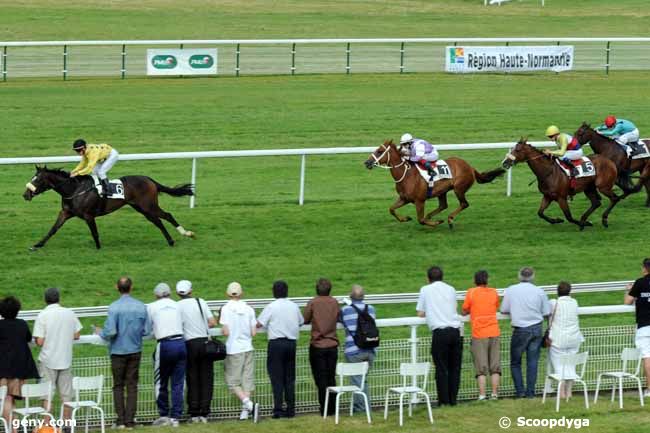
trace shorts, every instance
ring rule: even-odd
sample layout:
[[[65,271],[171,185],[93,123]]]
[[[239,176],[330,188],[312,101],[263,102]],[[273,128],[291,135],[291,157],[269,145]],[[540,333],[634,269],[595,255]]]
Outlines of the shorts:
[[[500,337],[490,337],[488,338],[472,338],[471,345],[471,350],[473,357],[474,366],[476,371],[476,376],[485,376],[495,374],[501,374],[500,343]]]
[[[650,358],[650,326],[647,326],[637,329],[635,340],[635,346],[639,349],[641,353],[641,357],[645,359]]]
[[[255,365],[254,358],[254,351],[244,352],[227,356],[224,362],[225,382],[228,387],[231,391],[239,389],[249,393],[255,389],[254,378],[254,369]]]
[[[22,386],[26,381],[22,379],[12,378],[0,378],[0,387],[5,386],[7,387],[7,395],[11,396],[15,398],[21,398],[21,390]]]
[[[39,372],[41,376],[41,382],[51,382],[53,391],[57,389],[62,401],[67,402],[74,400],[74,393],[72,383],[73,378],[71,368],[59,370],[46,367],[42,364],[39,364]]]

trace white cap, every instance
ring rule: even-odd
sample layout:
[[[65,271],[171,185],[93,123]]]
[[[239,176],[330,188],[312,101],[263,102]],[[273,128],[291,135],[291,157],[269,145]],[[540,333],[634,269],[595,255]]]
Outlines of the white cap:
[[[227,287],[226,293],[230,296],[241,296],[243,290],[241,286],[238,282],[231,282]]]
[[[154,289],[154,295],[158,297],[162,297],[170,295],[171,291],[169,285],[163,282],[157,284]]]
[[[176,286],[176,290],[177,294],[182,295],[186,295],[192,292],[192,285],[191,281],[187,280],[181,280],[177,282]]]
[[[400,139],[400,144],[403,144],[409,142],[413,140],[413,136],[411,134],[407,133],[406,133],[402,135]]]

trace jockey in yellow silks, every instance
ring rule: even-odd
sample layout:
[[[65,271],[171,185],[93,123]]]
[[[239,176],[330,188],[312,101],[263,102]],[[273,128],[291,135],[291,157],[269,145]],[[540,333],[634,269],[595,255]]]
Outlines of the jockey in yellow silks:
[[[70,173],[71,177],[94,174],[99,178],[102,186],[102,194],[105,198],[109,189],[107,173],[119,159],[119,153],[108,144],[88,144],[82,139],[78,139],[73,144],[73,150],[81,155],[81,161]]]

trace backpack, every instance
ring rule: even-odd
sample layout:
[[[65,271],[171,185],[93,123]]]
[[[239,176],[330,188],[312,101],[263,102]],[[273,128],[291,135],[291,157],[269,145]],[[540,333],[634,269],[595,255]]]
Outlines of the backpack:
[[[362,349],[373,349],[379,346],[380,340],[379,330],[376,325],[375,320],[368,312],[368,305],[365,305],[365,309],[363,311],[356,307],[354,304],[349,305],[357,312],[357,324],[355,333],[348,331],[352,336],[356,346]]]

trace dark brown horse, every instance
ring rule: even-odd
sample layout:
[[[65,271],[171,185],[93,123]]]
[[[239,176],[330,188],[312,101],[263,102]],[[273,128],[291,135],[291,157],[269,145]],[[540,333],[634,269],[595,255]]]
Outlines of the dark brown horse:
[[[589,143],[592,149],[595,153],[600,154],[613,161],[617,168],[619,175],[617,185],[623,189],[626,196],[632,193],[638,192],[644,186],[647,194],[646,203],[646,207],[650,207],[650,157],[646,158],[630,159],[620,145],[614,140],[597,133],[588,123],[584,122],[576,132],[575,136],[582,146]],[[633,189],[626,188],[626,180],[621,178],[621,174],[628,170],[630,173],[639,172],[641,176],[637,185]],[[645,143],[650,146],[650,140],[645,140]]]
[[[389,208],[389,212],[400,222],[406,222],[412,218],[398,215],[395,210],[409,203],[415,203],[417,218],[420,224],[434,227],[444,222],[443,220],[431,220],[431,218],[447,208],[447,193],[452,190],[461,205],[446,218],[450,228],[453,228],[454,219],[458,214],[469,206],[465,195],[476,179],[478,183],[487,183],[506,172],[501,168],[483,173],[479,173],[466,162],[459,158],[445,158],[454,178],[440,180],[435,183],[430,197],[427,196],[428,183],[424,180],[412,163],[402,158],[400,151],[391,140],[386,141],[373,152],[365,163],[368,169],[378,166],[389,169],[394,180],[398,197],[395,203]],[[434,197],[438,198],[438,208],[425,215],[425,200]]]
[[[612,161],[600,155],[593,155],[589,157],[596,170],[596,176],[578,178],[574,189],[571,188],[569,179],[551,156],[547,155],[526,142],[526,138],[522,138],[505,158],[502,164],[504,168],[508,169],[519,162],[527,162],[529,166],[537,178],[539,190],[543,196],[537,215],[551,224],[563,223],[562,218],[551,218],[545,215],[544,211],[554,200],[558,203],[568,221],[577,225],[583,230],[585,226],[593,226],[587,219],[601,204],[600,192],[609,198],[610,204],[601,217],[603,226],[608,227],[608,215],[621,198],[612,191],[618,174]],[[569,209],[568,197],[580,192],[584,193],[591,202],[591,206],[581,217],[579,221],[574,219]]]
[[[162,192],[175,196],[193,195],[193,187],[190,183],[172,188],[167,187],[146,176],[128,176],[120,178],[123,184],[124,194],[125,199],[103,199],[97,192],[92,177],[88,176],[70,177],[68,172],[61,170],[44,167],[37,167],[35,175],[28,184],[23,195],[24,199],[29,201],[35,196],[53,188],[62,198],[62,208],[55,223],[46,236],[29,249],[34,250],[42,247],[59,229],[70,218],[77,217],[86,221],[96,245],[97,249],[101,248],[95,218],[111,213],[127,204],[143,215],[150,221],[159,228],[170,246],[174,246],[174,241],[163,225],[161,219],[168,221],[184,236],[193,237],[194,233],[186,230],[177,222],[171,214],[161,209],[158,204],[158,194]]]

